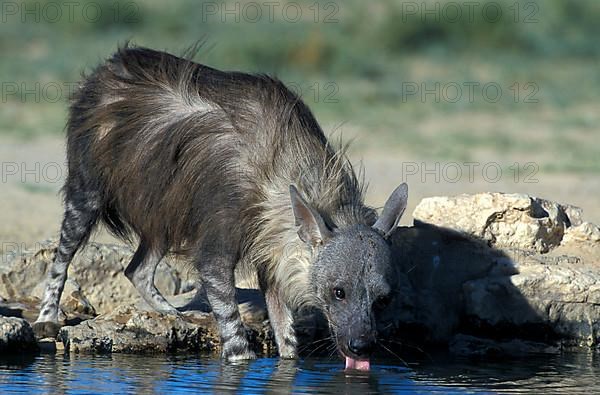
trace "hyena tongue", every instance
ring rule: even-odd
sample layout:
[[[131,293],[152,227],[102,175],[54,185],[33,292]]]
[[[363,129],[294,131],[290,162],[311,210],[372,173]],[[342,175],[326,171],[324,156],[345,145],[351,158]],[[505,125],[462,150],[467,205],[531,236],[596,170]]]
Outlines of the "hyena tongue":
[[[346,369],[354,369],[366,371],[370,370],[370,362],[367,358],[367,360],[357,360],[346,356],[345,361],[346,365],[345,366]]]

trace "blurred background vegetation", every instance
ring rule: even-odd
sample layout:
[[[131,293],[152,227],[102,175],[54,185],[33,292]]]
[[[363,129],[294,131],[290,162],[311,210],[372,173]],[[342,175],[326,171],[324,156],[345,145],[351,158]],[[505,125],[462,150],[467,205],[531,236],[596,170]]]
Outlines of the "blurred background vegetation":
[[[63,140],[69,94],[81,78],[127,41],[177,54],[200,41],[205,43],[195,60],[220,69],[275,74],[304,98],[327,133],[353,140],[351,160],[363,160],[370,185],[367,203],[381,206],[392,188],[404,179],[411,187],[408,212],[425,196],[496,191],[526,193],[584,207],[587,220],[600,222],[600,130],[600,44],[600,0],[416,0],[334,0],[232,0],[228,1],[166,0],[0,0],[0,162],[2,174],[0,201],[3,219],[0,223],[0,254],[28,247],[58,231],[63,208],[58,191],[66,174]],[[502,179],[493,182],[495,167],[485,177],[483,164],[495,164],[502,169]],[[466,162],[480,163],[473,181]],[[457,164],[462,172],[459,181],[454,177]],[[52,177],[57,166],[63,166],[57,177]],[[403,225],[412,221],[406,214]],[[100,234],[99,240],[112,240]]]
[[[196,60],[217,68],[272,73],[291,84],[304,97],[328,132],[337,130],[356,140],[354,148],[362,152],[391,152],[415,159],[468,161],[494,158],[505,166],[534,160],[544,172],[590,173],[600,171],[599,116],[600,0],[479,1],[471,8],[461,1],[298,1],[234,1],[222,2],[189,0],[99,1],[53,2],[33,1],[3,1],[0,28],[0,73],[3,85],[0,109],[0,134],[25,139],[63,133],[69,87],[126,41],[179,54],[198,40],[206,42]],[[426,89],[437,91],[439,98],[432,94],[421,96]],[[469,83],[478,84],[469,98]],[[481,87],[491,83],[492,90],[484,93]],[[37,97],[29,91],[39,84]],[[63,89],[57,101],[56,84]],[[496,86],[503,90],[497,101]],[[63,15],[57,17],[57,4]]]

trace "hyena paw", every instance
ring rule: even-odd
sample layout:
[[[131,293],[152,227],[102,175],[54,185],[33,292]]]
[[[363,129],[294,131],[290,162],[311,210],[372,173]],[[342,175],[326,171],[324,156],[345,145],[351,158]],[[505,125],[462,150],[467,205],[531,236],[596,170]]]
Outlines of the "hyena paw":
[[[297,350],[297,341],[295,336],[293,333],[289,333],[282,336],[276,337],[277,343],[278,351],[280,358],[285,359],[295,359],[298,357]]]
[[[279,355],[281,359],[297,359],[298,357],[297,352],[295,348],[291,349],[283,349],[279,351]]]
[[[32,328],[36,339],[51,338],[56,338],[58,334],[61,327],[60,323],[49,321],[43,322],[37,322],[33,323]]]
[[[249,360],[253,360],[257,358],[255,353],[251,350],[246,350],[246,351],[239,353],[226,356],[226,360],[230,362],[242,361]]]

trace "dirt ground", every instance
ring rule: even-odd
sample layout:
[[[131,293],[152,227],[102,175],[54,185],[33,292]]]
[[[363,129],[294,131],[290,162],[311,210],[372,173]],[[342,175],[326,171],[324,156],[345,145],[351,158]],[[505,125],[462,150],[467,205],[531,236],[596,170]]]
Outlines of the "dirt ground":
[[[469,167],[462,163],[425,163],[402,152],[396,153],[367,151],[352,155],[353,162],[357,163],[362,160],[369,185],[368,203],[378,207],[382,206],[388,194],[402,181],[408,182],[410,190],[410,203],[402,223],[407,225],[412,223],[412,211],[423,197],[492,191],[515,193],[524,193],[578,206],[584,209],[584,219],[591,222],[600,223],[600,175],[532,173],[528,171],[517,174],[509,169],[503,169],[503,175],[497,180],[497,167],[488,165],[487,176],[483,171],[483,165]],[[49,137],[28,141],[19,140],[2,137],[0,141],[0,215],[0,252],[5,254],[28,248],[34,248],[37,242],[58,235],[62,212],[62,204],[59,191],[66,174],[63,139],[56,137]],[[100,230],[93,238],[100,241],[115,241],[110,235]],[[463,172],[462,180],[456,181],[458,172]]]

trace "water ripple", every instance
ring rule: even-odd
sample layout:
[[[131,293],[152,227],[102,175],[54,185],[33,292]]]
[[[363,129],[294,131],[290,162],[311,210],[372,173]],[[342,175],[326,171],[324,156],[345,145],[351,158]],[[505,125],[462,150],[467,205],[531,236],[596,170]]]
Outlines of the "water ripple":
[[[353,394],[400,393],[487,394],[500,393],[525,394],[554,393],[559,394],[600,393],[600,364],[598,356],[593,354],[576,353],[557,356],[536,356],[513,360],[494,361],[457,359],[446,356],[434,357],[425,362],[412,363],[409,367],[392,365],[394,361],[377,361],[370,372],[344,372],[341,361],[315,358],[298,362],[280,360],[276,358],[263,358],[247,363],[227,364],[216,358],[197,356],[135,356],[114,354],[101,356],[55,355],[0,357],[0,394],[52,393],[75,394],[184,394],[188,393],[299,394],[327,393],[336,394]]]

